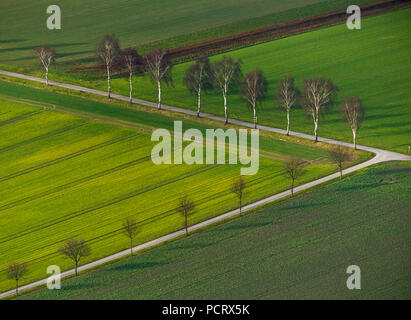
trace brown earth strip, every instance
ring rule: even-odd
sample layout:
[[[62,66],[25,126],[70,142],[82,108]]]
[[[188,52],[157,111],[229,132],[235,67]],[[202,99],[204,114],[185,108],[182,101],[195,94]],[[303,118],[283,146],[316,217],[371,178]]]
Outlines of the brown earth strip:
[[[243,47],[295,34],[314,30],[322,27],[344,22],[348,16],[345,8],[343,9],[292,21],[271,26],[257,29],[247,32],[198,43],[191,45],[168,50],[168,54],[173,61],[178,62],[191,59],[201,55],[211,55],[237,48]],[[382,14],[391,11],[402,9],[411,6],[411,0],[381,0],[371,3],[360,5],[362,17],[372,16]],[[94,66],[72,68],[67,72],[99,71],[104,72],[104,67],[101,65],[92,65]]]

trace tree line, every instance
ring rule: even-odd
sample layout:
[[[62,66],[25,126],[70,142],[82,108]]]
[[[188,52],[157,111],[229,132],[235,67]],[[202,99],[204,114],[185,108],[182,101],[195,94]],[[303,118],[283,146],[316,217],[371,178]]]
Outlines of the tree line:
[[[197,99],[197,118],[201,113],[201,95],[212,89],[221,92],[223,102],[225,125],[229,120],[228,94],[240,87],[239,92],[247,107],[252,111],[254,127],[257,128],[257,114],[267,93],[268,83],[261,69],[257,68],[243,75],[241,68],[242,61],[225,56],[211,63],[207,56],[200,56],[187,68],[183,81],[189,92],[195,95]],[[120,47],[118,39],[112,34],[107,34],[101,40],[96,51],[96,56],[103,66],[107,77],[107,97],[111,98],[111,76],[113,69],[125,71],[129,81],[129,102],[133,103],[133,86],[132,81],[134,73],[143,74],[147,72],[158,93],[157,108],[161,110],[162,102],[162,85],[173,85],[172,72],[173,65],[165,49],[157,49],[144,56],[140,56],[135,48],[127,47],[123,51]],[[304,80],[302,93],[294,84],[294,78],[290,76],[282,79],[278,82],[275,98],[275,104],[285,112],[287,121],[286,134],[290,135],[291,112],[299,105],[304,109],[307,117],[312,118],[314,130],[315,141],[318,142],[318,129],[320,117],[325,117],[331,110],[337,96],[338,88],[330,79],[319,77]],[[352,131],[354,148],[357,148],[357,133],[365,116],[361,101],[356,95],[347,97],[343,101],[340,108],[341,116],[349,125]],[[35,49],[35,53],[45,70],[46,78],[46,85],[48,85],[48,76],[50,65],[54,64],[57,56],[54,49],[44,45]]]

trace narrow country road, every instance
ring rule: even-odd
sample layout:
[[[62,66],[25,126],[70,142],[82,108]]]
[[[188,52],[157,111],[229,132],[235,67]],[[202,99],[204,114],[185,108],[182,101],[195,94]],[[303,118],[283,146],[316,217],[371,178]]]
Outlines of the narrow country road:
[[[372,147],[357,145],[357,149],[367,151],[375,154],[374,158],[349,168],[342,171],[344,175],[348,174],[375,164],[390,161],[411,161],[411,157],[406,155]],[[132,251],[137,252],[152,247],[184,235],[185,231],[180,230],[134,247]],[[80,272],[129,255],[130,249],[122,251],[79,267]],[[191,232],[239,214],[239,209],[237,209],[199,223],[188,228],[188,231]],[[291,190],[287,190],[243,207],[243,212],[251,210],[261,206],[288,196],[291,194]],[[48,84],[77,91],[85,92],[102,96],[106,96],[106,92],[79,86],[51,81]],[[334,179],[339,178],[339,172],[335,173],[299,186],[294,188],[294,192],[302,191]],[[45,83],[44,79],[36,77],[0,70],[1,75],[43,83]],[[196,116],[196,111],[166,105],[162,105],[162,109],[185,114]],[[47,283],[47,278],[19,287],[19,292],[43,285]],[[353,144],[326,138],[319,137],[319,141],[331,144],[338,144],[353,148]],[[259,125],[257,129],[275,133],[286,134],[285,130],[280,129],[267,126]],[[310,140],[315,140],[314,136],[307,134],[291,131],[289,135]],[[133,99],[133,103],[156,108],[157,103],[147,101],[139,99]],[[236,125],[252,128],[255,126],[251,123],[238,120],[230,119],[229,122]],[[207,118],[217,121],[224,122],[224,118],[213,114],[202,113],[202,118]],[[8,297],[16,293],[14,289],[0,294],[0,299]],[[116,94],[111,94],[112,98],[125,101],[129,101],[128,97]],[[73,275],[75,271],[72,269],[61,273],[62,278]]]

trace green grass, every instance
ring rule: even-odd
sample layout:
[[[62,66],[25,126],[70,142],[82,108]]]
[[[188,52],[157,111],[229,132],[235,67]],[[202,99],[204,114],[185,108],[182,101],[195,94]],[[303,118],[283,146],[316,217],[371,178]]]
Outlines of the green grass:
[[[110,264],[81,276],[63,281],[61,290],[38,290],[22,297],[26,299],[256,299],[409,299],[411,278],[410,267],[410,211],[409,186],[411,182],[411,166],[403,164],[389,164],[378,166],[292,199],[270,206],[259,212],[232,221],[130,258]],[[354,264],[361,268],[361,290],[348,290],[346,286],[346,268]]]
[[[30,271],[25,283],[44,277],[46,267],[51,264],[58,264],[64,269],[71,267],[71,263],[56,253],[63,240],[71,236],[84,237],[91,246],[93,254],[82,262],[91,261],[126,248],[128,242],[119,229],[125,217],[134,215],[142,228],[136,243],[147,241],[181,228],[182,220],[175,210],[178,198],[183,191],[191,195],[197,204],[197,212],[188,223],[193,224],[236,208],[236,198],[229,192],[232,179],[239,174],[240,165],[164,165],[156,166],[151,162],[150,155],[153,144],[150,140],[150,133],[153,128],[161,127],[171,129],[174,118],[163,115],[60,93],[32,88],[0,81],[0,137],[0,220],[0,287],[1,291],[12,288],[13,283],[6,279],[4,271],[8,263],[15,260],[28,262]],[[249,203],[288,188],[288,181],[282,174],[282,160],[290,155],[298,156],[310,162],[300,183],[307,182],[335,171],[335,166],[328,162],[325,148],[262,136],[261,145],[260,169],[257,175],[248,177],[247,195],[245,201]],[[214,127],[209,124],[183,118],[184,128],[195,127],[202,129]],[[369,157],[366,153],[357,153],[356,163]],[[105,115],[103,123],[89,120],[91,114],[92,118]],[[134,128],[123,127],[118,124],[128,124]],[[79,113],[80,117],[69,113]],[[25,101],[20,103],[11,100]]]
[[[51,4],[45,0],[32,1],[28,0],[20,0],[18,4],[10,0],[3,0],[0,4],[0,58],[1,64],[14,67],[23,67],[29,71],[39,66],[31,54],[34,47],[44,44],[52,45],[57,51],[62,72],[73,63],[94,63],[94,54],[96,46],[105,33],[115,33],[120,39],[122,46],[136,46],[143,53],[151,49],[161,47],[171,48],[247,31],[257,28],[347,7],[351,3],[347,0],[261,0],[257,3],[252,0],[198,0],[188,2],[184,0],[146,0],[142,1],[132,0],[112,0],[108,1],[90,0],[85,1],[75,0],[58,1],[62,14],[62,30],[47,30],[46,25],[46,8]],[[372,2],[369,0],[359,0],[357,4]]]
[[[236,59],[242,58],[244,73],[258,67],[262,69],[269,82],[269,91],[262,110],[258,113],[259,123],[285,128],[286,124],[286,117],[274,104],[274,96],[278,82],[283,77],[290,75],[295,77],[297,86],[301,88],[303,79],[317,76],[328,77],[339,87],[339,95],[331,114],[327,117],[320,119],[319,134],[326,137],[352,141],[352,134],[349,126],[342,121],[338,109],[344,97],[357,94],[362,99],[366,114],[366,119],[358,134],[358,143],[406,153],[410,144],[409,134],[411,127],[411,107],[408,97],[409,89],[411,85],[411,39],[408,32],[411,26],[411,8],[362,20],[362,30],[349,31],[343,24],[226,53]],[[182,84],[182,79],[189,63],[184,63],[176,66],[173,73],[175,87],[165,88],[163,94],[164,103],[194,109],[197,101]],[[252,112],[248,110],[238,94],[234,92],[228,96],[229,116],[239,119],[252,121]],[[151,84],[148,78],[137,77],[134,84],[135,96],[156,101],[156,87]],[[312,119],[306,118],[302,109],[298,109],[291,115],[291,129],[312,134],[313,130]],[[203,97],[203,111],[223,115],[222,97],[217,91]],[[90,79],[77,75],[78,79],[68,75],[60,79],[70,82],[77,82],[83,85],[106,90],[106,82],[103,75]],[[112,87],[114,91],[128,95],[128,80],[120,77],[113,80]],[[213,61],[221,56],[213,56]]]

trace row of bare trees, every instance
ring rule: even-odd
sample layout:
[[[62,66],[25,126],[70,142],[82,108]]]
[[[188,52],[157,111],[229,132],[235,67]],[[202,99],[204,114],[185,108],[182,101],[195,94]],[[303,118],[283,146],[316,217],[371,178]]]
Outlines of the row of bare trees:
[[[262,71],[257,68],[249,72],[243,76],[241,68],[242,60],[235,60],[227,55],[211,64],[207,56],[200,56],[186,71],[183,82],[190,92],[197,96],[197,116],[200,117],[201,107],[201,95],[214,88],[222,92],[225,122],[228,123],[228,94],[240,85],[240,94],[247,106],[253,113],[254,128],[257,128],[257,111],[261,106],[267,92],[268,83]],[[100,42],[96,51],[98,59],[102,62],[107,76],[107,97],[111,98],[111,76],[113,69],[127,71],[127,76],[129,80],[129,99],[132,104],[133,82],[133,73],[148,73],[153,84],[157,87],[158,95],[157,109],[161,109],[162,101],[162,84],[173,85],[172,72],[173,65],[168,56],[167,50],[163,49],[154,50],[142,58],[134,48],[128,47],[121,51],[118,39],[112,34],[106,34]],[[332,109],[338,90],[331,80],[319,77],[304,80],[304,87],[301,95],[299,88],[294,87],[294,77],[285,77],[278,84],[275,100],[278,107],[285,111],[287,120],[286,135],[290,134],[290,114],[297,105],[301,105],[305,111],[307,116],[313,119],[315,141],[318,142],[318,129],[320,116],[324,117]],[[356,149],[357,132],[364,118],[364,111],[361,100],[356,96],[344,98],[340,109],[343,119],[350,125],[353,135],[353,142]],[[48,74],[50,65],[55,63],[56,53],[53,48],[46,46],[36,48],[35,53],[45,70],[46,76],[46,86],[48,83]]]
[[[187,87],[191,93],[197,94],[197,116],[200,116],[201,104],[201,93],[206,92],[211,88],[215,87],[222,92],[224,105],[225,123],[228,123],[228,115],[227,96],[231,89],[239,85],[241,86],[240,94],[241,96],[253,113],[253,117],[254,127],[257,128],[257,110],[261,105],[266,95],[268,83],[262,71],[257,68],[249,72],[243,76],[241,69],[241,60],[235,61],[230,57],[224,56],[219,60],[211,64],[206,56],[202,56],[197,59],[194,64],[187,69],[183,82]],[[318,142],[318,128],[320,116],[324,116],[330,112],[331,108],[334,103],[338,89],[329,79],[321,78],[304,79],[304,87],[302,96],[298,88],[295,87],[293,77],[285,77],[278,84],[276,96],[276,105],[286,112],[287,122],[286,134],[289,135],[290,131],[290,113],[300,103],[305,110],[308,117],[312,117],[314,125],[314,129],[315,141]],[[356,136],[361,123],[364,119],[364,111],[361,100],[357,96],[344,98],[340,110],[344,120],[350,125],[353,133],[353,141],[356,149]]]

